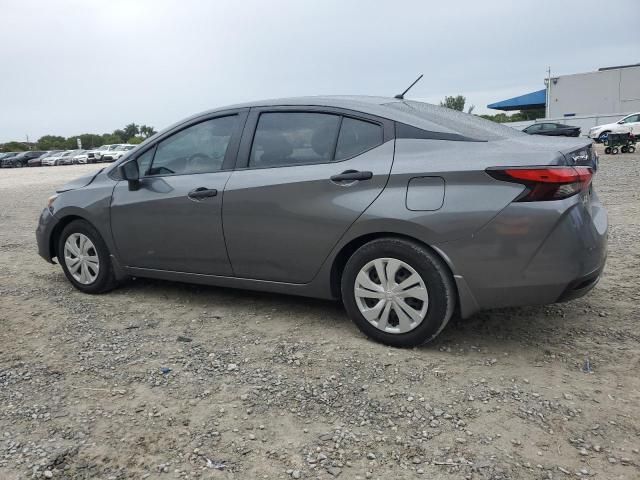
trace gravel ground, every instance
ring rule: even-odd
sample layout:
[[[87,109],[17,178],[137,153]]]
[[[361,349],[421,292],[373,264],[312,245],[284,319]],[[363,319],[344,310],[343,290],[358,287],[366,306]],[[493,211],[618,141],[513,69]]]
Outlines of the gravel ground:
[[[37,256],[34,233],[38,214],[55,187],[98,166],[80,166],[0,170],[0,472],[0,478],[298,478],[561,479],[565,478],[640,479],[640,335],[638,331],[640,292],[640,155],[603,156],[595,184],[610,213],[609,261],[603,280],[589,296],[566,304],[485,312],[465,321],[453,321],[433,345],[411,350],[397,350],[373,343],[360,334],[337,304],[317,300],[138,279],[105,296],[87,296],[73,290],[57,265],[48,265]]]

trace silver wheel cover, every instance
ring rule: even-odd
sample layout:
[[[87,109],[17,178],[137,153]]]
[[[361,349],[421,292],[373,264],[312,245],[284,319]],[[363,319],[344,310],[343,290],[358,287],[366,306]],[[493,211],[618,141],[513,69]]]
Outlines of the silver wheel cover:
[[[411,266],[404,262],[393,258],[378,258],[367,263],[360,271],[356,277],[354,288],[355,301],[362,315],[375,327],[384,332],[395,334],[407,333],[420,325],[428,312],[429,297],[426,285],[421,276]]]
[[[69,236],[66,241],[64,247],[64,258],[65,264],[69,272],[76,281],[85,285],[89,285],[95,281],[99,272],[99,258],[95,247],[91,240],[85,235],[81,233],[74,233]]]

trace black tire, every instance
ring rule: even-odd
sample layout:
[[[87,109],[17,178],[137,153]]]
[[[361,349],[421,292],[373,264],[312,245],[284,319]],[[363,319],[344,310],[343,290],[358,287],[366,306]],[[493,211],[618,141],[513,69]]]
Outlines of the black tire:
[[[74,220],[63,229],[58,240],[57,252],[58,252],[57,258],[67,278],[75,288],[85,293],[92,294],[96,294],[108,292],[117,286],[109,251],[101,236],[91,224],[83,220]],[[99,261],[99,270],[96,278],[91,284],[84,284],[77,281],[69,271],[65,261],[64,250],[65,243],[69,236],[75,233],[80,233],[88,237],[94,245]]]
[[[636,150],[635,146],[629,146],[628,149],[628,153],[634,153]]]
[[[622,154],[623,153],[627,153],[628,151],[628,147],[626,146],[622,146],[620,150]]]
[[[608,135],[610,133],[609,131],[605,131],[600,134],[597,139],[598,143],[605,143],[605,139]]]
[[[362,332],[374,340],[395,347],[413,347],[430,342],[443,330],[453,314],[456,304],[456,290],[451,273],[439,257],[426,248],[415,242],[394,238],[382,238],[370,242],[362,246],[350,257],[345,266],[341,280],[342,301],[349,316]],[[374,326],[362,315],[355,300],[354,287],[357,275],[366,264],[378,258],[394,258],[406,263],[420,275],[428,290],[429,301],[425,318],[414,329],[404,333],[389,333],[381,330]]]
[[[611,150],[611,152],[613,155],[617,155],[619,152],[618,148],[617,147],[613,147]]]
[[[611,152],[612,148],[610,147],[606,147],[604,151],[606,155],[607,154],[611,154]]]

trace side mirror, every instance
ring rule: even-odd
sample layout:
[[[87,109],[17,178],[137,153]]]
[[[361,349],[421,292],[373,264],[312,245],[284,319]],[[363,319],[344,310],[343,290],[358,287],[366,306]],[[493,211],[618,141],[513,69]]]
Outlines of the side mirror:
[[[139,185],[139,171],[138,164],[136,160],[131,160],[133,161],[128,161],[118,166],[118,170],[120,175],[122,179],[128,181],[130,190],[137,190]]]

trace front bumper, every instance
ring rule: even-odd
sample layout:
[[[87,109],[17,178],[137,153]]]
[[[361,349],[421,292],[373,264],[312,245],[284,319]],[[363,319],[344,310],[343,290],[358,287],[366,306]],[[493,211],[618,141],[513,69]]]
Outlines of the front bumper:
[[[55,255],[52,246],[52,237],[59,220],[55,217],[54,217],[48,208],[45,208],[40,215],[36,232],[36,237],[38,248],[38,252],[40,256],[50,263],[54,263],[52,259]]]

